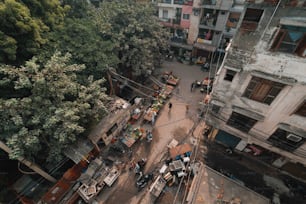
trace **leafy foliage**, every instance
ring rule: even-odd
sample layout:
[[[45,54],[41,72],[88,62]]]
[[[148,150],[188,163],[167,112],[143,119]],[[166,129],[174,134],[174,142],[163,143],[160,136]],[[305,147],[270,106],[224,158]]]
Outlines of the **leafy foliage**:
[[[13,159],[23,156],[27,158],[35,158],[38,152],[45,151],[48,155],[48,161],[58,161],[64,148],[75,141],[93,121],[97,122],[107,111],[104,105],[109,99],[105,93],[105,89],[100,87],[104,80],[93,81],[93,77],[89,77],[85,84],[81,84],[77,82],[77,73],[83,70],[84,66],[73,64],[69,65],[70,55],[61,56],[57,53],[42,67],[38,65],[34,59],[27,62],[25,66],[18,68],[10,66],[0,66],[0,73],[1,77],[0,86],[7,87],[13,82],[13,88],[16,93],[10,93],[11,95],[0,98],[0,122],[1,140],[6,142],[7,145],[13,150],[10,156]],[[22,95],[20,90],[28,90],[27,94]]]
[[[114,48],[112,43],[109,39],[108,41],[102,39],[92,22],[86,18],[67,18],[65,21],[65,25],[63,28],[50,33],[49,39],[50,39],[49,43],[43,47],[43,50],[40,55],[40,61],[44,61],[44,59],[48,58],[52,50],[58,50],[63,53],[68,52],[72,54],[71,59],[73,63],[82,64],[86,64],[86,69],[82,70],[81,76],[82,75],[86,77],[90,75],[94,75],[97,79],[102,77],[105,70],[109,68],[109,66],[116,66],[118,62],[118,57],[112,53]]]
[[[100,7],[95,9],[93,13],[95,22],[104,39],[109,39],[114,43],[115,47],[114,51],[120,60],[119,71],[127,75],[131,74],[137,76],[145,74],[159,64],[161,52],[167,45],[168,34],[159,23],[156,16],[154,14],[154,9],[152,5],[148,4],[137,3],[136,1],[130,0],[115,1],[103,1],[100,5]]]
[[[114,45],[111,40],[104,39],[98,31],[90,15],[91,9],[93,6],[86,0],[65,0],[63,4],[71,8],[68,13],[64,22],[64,26],[54,30],[48,34],[49,41],[43,46],[39,55],[38,54],[39,61],[43,62],[50,57],[50,53],[57,50],[63,53],[67,52],[71,53],[71,62],[78,64],[85,64],[86,68],[79,74],[79,78],[86,78],[90,75],[92,75],[97,79],[101,78],[105,75],[105,71],[110,67],[116,67],[119,62],[117,56],[113,53]]]
[[[60,4],[58,0],[26,0],[22,1],[12,0],[5,0],[0,2],[0,55],[1,53],[0,62],[8,64],[20,64],[29,59],[34,55],[38,53],[40,47],[49,40],[44,35],[54,27],[62,22],[64,16],[65,10]]]

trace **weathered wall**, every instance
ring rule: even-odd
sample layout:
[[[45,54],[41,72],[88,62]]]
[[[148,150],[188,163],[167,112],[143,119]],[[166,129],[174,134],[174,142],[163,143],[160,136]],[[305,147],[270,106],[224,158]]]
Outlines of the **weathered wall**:
[[[292,54],[276,52],[270,52],[271,40],[279,23],[281,17],[306,17],[306,8],[279,7],[274,17],[269,25],[271,15],[274,11],[275,7],[264,4],[257,4],[249,7],[265,9],[263,15],[256,30],[253,32],[244,31],[240,29],[233,40],[231,48],[225,61],[225,65],[219,72],[214,84],[212,99],[220,102],[223,107],[218,115],[210,114],[209,119],[209,123],[221,129],[238,136],[251,143],[255,143],[289,158],[294,161],[302,163],[306,166],[306,161],[303,155],[306,151],[306,144],[304,144],[292,153],[281,150],[265,142],[278,127],[280,123],[284,123],[300,129],[306,132],[306,118],[293,114],[294,112],[306,98],[306,59]],[[245,90],[251,78],[256,73],[263,78],[267,78],[287,84],[275,99],[270,106],[256,101],[241,97]],[[226,123],[233,110],[233,106],[237,106],[260,115],[264,116],[264,119],[256,123],[248,134],[226,125]],[[232,82],[223,80],[227,69],[235,70],[238,72],[235,76]],[[306,135],[300,135],[305,137]]]
[[[198,34],[200,19],[200,18],[202,14],[200,11],[199,13],[196,17],[193,12],[190,16],[190,24],[188,36],[187,42],[188,44],[192,44],[196,41]],[[199,9],[199,6],[201,2],[201,0],[194,0],[193,7],[195,9]]]

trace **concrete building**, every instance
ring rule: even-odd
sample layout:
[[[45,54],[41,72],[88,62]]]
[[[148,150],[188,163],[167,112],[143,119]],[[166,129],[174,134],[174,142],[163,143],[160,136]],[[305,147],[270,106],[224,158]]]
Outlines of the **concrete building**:
[[[223,53],[226,46],[235,33],[243,8],[244,0],[166,0],[162,0],[157,4],[158,8],[158,16],[164,26],[169,28],[172,35],[170,42],[170,44],[179,56],[191,57],[195,58],[201,56],[206,58],[211,58],[213,53]]]
[[[288,162],[300,163],[306,166],[306,60],[306,0],[250,0],[246,3],[242,14],[243,18],[237,24],[238,30],[226,53],[226,57],[216,76],[210,102],[211,106],[207,122],[213,126],[216,137],[221,134],[223,139],[232,147],[242,151],[249,144],[277,153],[278,157],[270,163],[280,168]],[[216,129],[221,130],[217,133]]]
[[[217,203],[223,203],[240,204],[244,203],[261,204],[269,204],[271,203],[269,199],[251,190],[244,186],[243,182],[236,180],[231,179],[210,168],[202,163],[195,163],[193,169],[195,173],[191,186],[185,201],[186,204],[201,204],[210,203],[208,204]]]

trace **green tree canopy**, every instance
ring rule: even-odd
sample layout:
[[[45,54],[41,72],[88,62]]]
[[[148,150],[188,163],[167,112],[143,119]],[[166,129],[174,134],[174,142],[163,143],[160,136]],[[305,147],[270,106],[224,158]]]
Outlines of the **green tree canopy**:
[[[163,29],[154,13],[155,11],[152,5],[139,3],[133,0],[116,0],[112,1],[104,1],[101,3],[99,8],[94,9],[93,13],[95,22],[100,32],[104,39],[111,40],[115,47],[114,52],[119,58],[120,62],[118,71],[128,76],[129,75],[138,76],[146,73],[160,63],[161,50],[165,49],[169,36],[165,29]]]
[[[73,63],[80,64],[85,64],[86,68],[79,74],[80,78],[92,75],[97,79],[101,78],[105,75],[105,71],[110,67],[116,67],[119,61],[117,55],[113,52],[114,48],[114,45],[112,41],[108,39],[103,39],[103,36],[98,31],[90,14],[92,6],[87,0],[64,0],[63,3],[66,6],[71,7],[64,21],[64,26],[54,30],[48,34],[49,41],[43,46],[38,57],[41,62],[43,62],[51,56],[53,50],[57,50],[63,53],[69,52],[72,56],[71,59]]]
[[[48,58],[52,50],[57,50],[63,53],[68,52],[72,54],[71,59],[73,63],[82,64],[86,64],[86,69],[82,70],[81,75],[86,77],[90,75],[94,75],[96,79],[102,78],[106,69],[110,67],[117,66],[118,62],[118,58],[113,52],[114,47],[113,43],[109,40],[104,40],[98,32],[96,28],[91,20],[87,18],[66,18],[64,27],[53,32],[49,33],[49,41],[43,48],[41,52],[39,57],[41,61]]]
[[[91,124],[98,121],[105,115],[107,111],[104,105],[109,99],[101,85],[105,80],[100,80],[94,81],[93,77],[89,77],[85,84],[81,84],[76,81],[77,73],[83,70],[85,66],[74,64],[69,64],[70,55],[61,56],[58,52],[43,66],[39,66],[34,59],[27,62],[25,66],[18,68],[11,66],[0,66],[0,89],[4,89],[13,86],[13,90],[5,95],[2,94],[0,100],[0,124],[1,140],[5,142],[13,151],[10,157],[15,159],[21,156],[29,159],[33,158],[37,158],[37,154],[47,155],[47,161],[58,161],[61,157],[63,149],[80,137],[86,128]]]
[[[45,34],[54,27],[62,22],[64,16],[65,10],[60,4],[58,0],[26,0],[22,1],[14,0],[5,0],[0,2],[0,63],[11,64],[21,64],[25,61],[33,57],[33,55],[38,53],[39,49],[47,40]]]

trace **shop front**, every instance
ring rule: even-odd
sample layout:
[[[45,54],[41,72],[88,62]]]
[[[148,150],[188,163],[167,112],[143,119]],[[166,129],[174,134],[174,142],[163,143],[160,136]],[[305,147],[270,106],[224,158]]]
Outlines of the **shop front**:
[[[219,130],[215,137],[215,141],[224,145],[232,149],[234,149],[238,144],[241,140],[242,139],[231,134],[221,130]]]

